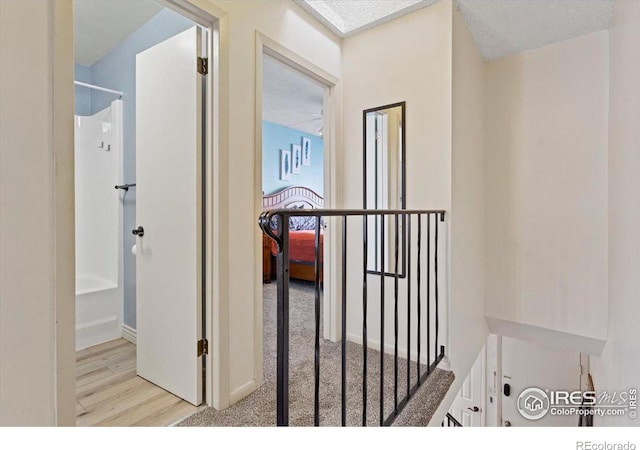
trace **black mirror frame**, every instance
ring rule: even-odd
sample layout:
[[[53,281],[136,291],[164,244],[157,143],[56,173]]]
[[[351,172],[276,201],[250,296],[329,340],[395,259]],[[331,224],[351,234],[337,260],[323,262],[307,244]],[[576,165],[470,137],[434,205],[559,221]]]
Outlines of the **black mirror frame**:
[[[363,209],[367,209],[367,130],[366,123],[368,114],[374,112],[400,107],[401,112],[402,130],[401,128],[402,144],[401,154],[402,160],[401,175],[402,179],[401,184],[401,200],[400,209],[406,210],[406,105],[404,101],[394,103],[363,110],[362,123],[363,153]],[[402,235],[401,252],[401,264],[399,278],[406,278],[406,249],[407,245],[406,232],[403,231]],[[380,271],[371,270],[367,269],[367,274],[382,275]],[[406,230],[406,217],[401,217],[402,230]],[[395,272],[384,271],[384,276],[395,277]],[[367,233],[367,228],[366,224],[367,216],[364,217],[365,223],[364,232]]]

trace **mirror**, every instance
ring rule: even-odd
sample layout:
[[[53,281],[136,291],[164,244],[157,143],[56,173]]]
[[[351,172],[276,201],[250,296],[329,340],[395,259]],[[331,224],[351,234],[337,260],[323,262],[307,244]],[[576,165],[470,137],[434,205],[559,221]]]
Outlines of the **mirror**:
[[[405,111],[405,102],[363,110],[364,184],[364,209],[406,209],[406,201],[405,134],[406,130]],[[367,222],[368,251],[367,260],[369,273],[381,274],[383,262],[385,275],[395,276],[395,216],[386,216],[386,218],[376,217],[368,217]],[[406,224],[406,219],[399,217],[398,223],[399,259],[399,273],[404,278],[405,266],[406,237],[402,231]],[[384,246],[381,244],[384,237]]]

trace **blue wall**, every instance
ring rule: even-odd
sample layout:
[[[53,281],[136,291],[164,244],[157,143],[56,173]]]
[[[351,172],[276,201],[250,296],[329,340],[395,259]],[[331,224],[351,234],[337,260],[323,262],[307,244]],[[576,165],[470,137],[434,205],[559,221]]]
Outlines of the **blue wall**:
[[[123,173],[124,183],[135,183],[136,170],[135,165],[135,84],[136,78],[135,67],[137,54],[195,25],[193,22],[168,9],[164,9],[141,27],[130,35],[109,53],[90,67],[90,79],[92,84],[123,92],[123,136],[124,144]],[[135,242],[135,238],[130,231],[137,226],[135,216],[135,187],[125,194],[123,217],[124,293],[124,324],[136,328],[136,285],[135,258],[130,251]],[[115,99],[113,95],[93,90],[91,94],[91,115],[110,105],[111,101]]]
[[[270,122],[263,121],[263,170],[262,174],[264,194],[270,194],[289,186],[304,186],[313,190],[321,196],[324,196],[323,189],[323,138]],[[303,136],[310,139],[312,152],[311,161],[311,166],[302,166],[301,174],[292,174],[289,181],[280,181],[280,150],[291,150],[291,144],[301,145],[301,140]]]
[[[92,114],[91,103],[91,90],[87,88],[76,86],[75,89],[75,114],[83,116],[87,116]],[[75,80],[88,83],[91,83],[91,68],[79,64],[75,64]]]

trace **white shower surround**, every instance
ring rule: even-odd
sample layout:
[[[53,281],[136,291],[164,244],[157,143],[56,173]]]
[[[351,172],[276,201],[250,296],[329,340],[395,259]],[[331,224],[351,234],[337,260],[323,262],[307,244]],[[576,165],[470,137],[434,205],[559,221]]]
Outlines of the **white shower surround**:
[[[122,184],[122,161],[123,147],[122,120],[122,100],[114,100],[110,106],[91,116],[75,116],[75,173],[76,283],[76,346],[77,350],[121,337],[123,314],[122,212],[122,198],[124,191],[114,189],[115,184]]]

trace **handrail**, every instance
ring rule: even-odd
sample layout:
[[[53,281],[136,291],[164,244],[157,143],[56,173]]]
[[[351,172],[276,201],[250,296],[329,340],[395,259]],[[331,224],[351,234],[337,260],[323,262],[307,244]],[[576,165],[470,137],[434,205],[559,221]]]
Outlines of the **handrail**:
[[[346,425],[346,400],[347,390],[346,344],[347,283],[356,279],[347,276],[347,270],[358,265],[347,266],[347,222],[350,217],[362,217],[362,261],[362,358],[363,363],[362,384],[362,425],[367,426],[367,350],[370,344],[367,333],[367,277],[380,276],[380,342],[384,343],[385,303],[385,277],[394,277],[393,314],[393,408],[385,412],[384,397],[384,369],[379,372],[379,426],[391,425],[420,387],[433,372],[445,356],[445,347],[438,343],[440,317],[438,289],[438,227],[438,222],[444,222],[446,211],[441,209],[430,210],[412,209],[389,210],[371,209],[284,209],[264,210],[259,217],[259,226],[265,234],[276,242],[277,317],[276,405],[277,426],[289,425],[289,295],[290,265],[289,230],[291,217],[315,217],[315,258],[312,264],[315,268],[315,315],[314,370],[314,425],[320,425],[319,395],[320,387],[320,316],[321,287],[319,273],[322,269],[320,236],[321,224],[319,218],[334,217],[342,219],[342,272],[341,319],[342,339],[341,388],[342,392],[341,417],[342,426]],[[417,343],[416,363],[412,366],[410,356],[407,364],[406,385],[406,395],[399,397],[398,386],[400,382],[398,359],[399,355],[398,343],[400,328],[398,315],[400,271],[399,266],[399,247],[401,239],[407,242],[407,256],[403,253],[402,258],[408,259],[407,276],[402,280],[406,288],[407,321],[406,325],[407,341],[406,354],[411,355],[411,340]],[[389,232],[394,231],[387,262],[382,252],[380,258],[380,271],[370,271],[367,265],[368,242],[380,240],[381,247],[385,249],[385,217],[395,218],[389,225]],[[412,234],[417,237],[417,257],[414,261],[417,269],[417,294],[412,295],[411,285],[416,281],[411,275],[411,248]],[[378,217],[381,221],[380,234],[368,232],[367,221],[368,217]],[[426,274],[421,274],[421,250],[423,233],[426,239]],[[417,309],[417,323],[415,328],[411,326],[411,305],[414,301]],[[424,338],[426,342],[426,363],[421,361],[421,342]],[[421,328],[421,304],[426,306],[425,328]],[[384,367],[385,351],[379,351],[380,369]],[[390,269],[395,266],[395,270],[385,271],[385,261]],[[417,229],[412,233],[412,223],[417,224]],[[412,382],[411,372],[417,374]],[[420,291],[423,282],[427,289]],[[433,253],[429,248],[433,241]],[[277,217],[277,224],[272,220]]]
[[[290,209],[283,208],[264,211],[260,214],[258,221],[261,229],[267,236],[274,240],[279,248],[281,244],[281,238],[274,233],[271,223],[273,217],[279,215],[286,215],[290,217],[333,217],[356,216],[407,215],[436,214],[440,216],[440,221],[444,222],[446,210],[419,210],[415,209],[391,210],[387,209],[383,210],[379,209],[305,209]]]

